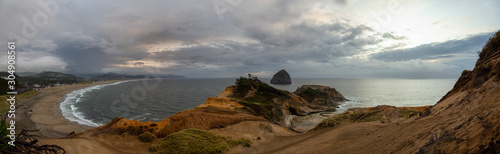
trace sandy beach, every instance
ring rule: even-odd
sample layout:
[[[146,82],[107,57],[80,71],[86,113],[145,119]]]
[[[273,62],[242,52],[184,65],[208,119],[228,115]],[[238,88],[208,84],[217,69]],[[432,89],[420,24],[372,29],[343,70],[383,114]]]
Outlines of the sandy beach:
[[[23,100],[18,104],[17,114],[15,119],[17,124],[16,126],[19,131],[22,129],[40,129],[40,131],[33,134],[39,135],[42,139],[55,138],[59,138],[67,136],[70,133],[74,131],[76,133],[82,132],[93,127],[81,125],[75,122],[70,121],[63,117],[59,110],[59,104],[64,97],[69,93],[75,90],[98,85],[114,83],[120,80],[114,80],[112,81],[103,81],[86,84],[77,84],[46,88],[41,90],[39,94],[31,98]]]

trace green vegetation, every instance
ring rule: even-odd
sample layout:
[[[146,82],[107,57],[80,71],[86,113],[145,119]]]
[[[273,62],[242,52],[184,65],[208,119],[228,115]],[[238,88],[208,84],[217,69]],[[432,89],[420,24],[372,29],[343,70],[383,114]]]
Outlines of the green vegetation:
[[[385,113],[381,110],[373,109],[375,110],[367,111],[368,112],[359,111],[348,113],[347,112],[330,118],[325,119],[317,125],[316,126],[313,130],[329,127],[334,127],[341,124],[343,122],[362,122],[379,121],[383,123],[387,123],[386,122],[390,123],[391,119],[384,116]],[[396,108],[397,114],[397,116],[402,117],[408,118],[418,114],[421,113],[418,111],[409,109],[401,108]]]
[[[487,53],[489,53],[489,51],[498,50],[498,49],[500,45],[500,30],[499,30],[491,37],[490,37],[488,41],[485,45],[482,50],[483,51],[479,53],[479,59],[484,59]]]
[[[8,81],[2,78],[0,78],[0,95],[2,95],[7,94],[8,90]]]
[[[249,108],[244,109],[256,115],[259,115],[264,117],[269,120],[274,120],[272,119],[282,115],[281,111],[274,111],[276,107],[274,106],[279,105],[273,102],[285,99],[291,97],[287,93],[280,90],[276,89],[271,86],[267,84],[262,82],[256,77],[249,75],[249,78],[241,77],[235,81],[236,87],[233,96],[235,99],[232,101],[236,101],[241,104]]]
[[[153,144],[149,149],[151,152],[160,153],[223,153],[229,150],[230,147],[234,147],[240,145],[240,144],[248,148],[252,143],[249,139],[242,138],[237,141],[231,140],[230,138],[226,138],[204,130],[194,129],[187,129],[185,130],[170,134],[157,144]]]
[[[24,93],[16,95],[16,97],[18,100],[22,100],[25,99],[30,98],[39,94],[40,94],[40,92],[35,90],[31,90],[29,91],[28,91]]]
[[[16,139],[14,143],[15,145],[16,146],[12,146],[7,142],[13,141],[6,135],[10,135],[10,133],[7,128],[9,124],[8,124],[4,118],[3,117],[0,121],[0,153],[66,153],[66,152],[62,147],[55,145],[40,145],[37,139],[40,136],[34,135],[30,135],[29,132],[35,132],[39,130],[22,130],[14,135]]]
[[[239,145],[243,145],[245,147],[251,147],[252,141],[249,139],[245,138],[241,138],[237,140],[238,141],[232,140],[230,137],[226,139],[226,143],[230,146],[229,147],[233,148],[231,147],[235,147]]]
[[[403,108],[398,108],[397,110],[400,115],[398,116],[405,117],[407,119],[415,115],[421,114],[420,113],[419,111]]]
[[[240,138],[239,140],[238,138],[238,143],[244,146],[245,147],[251,147],[252,141],[246,138]]]
[[[125,132],[121,134],[121,137],[125,137],[131,134],[127,132]]]
[[[90,81],[85,81],[81,82],[78,82],[78,84],[92,84],[94,82]]]
[[[245,109],[249,112],[254,114],[257,115],[262,116],[267,119],[269,120],[273,120],[273,118],[275,118],[279,117],[283,114],[281,110],[277,110],[273,105],[274,104],[264,104],[257,102],[250,102],[242,100],[241,99],[238,103],[247,107],[249,108],[243,108]]]
[[[309,102],[311,102],[316,98],[328,96],[328,94],[327,93],[312,89],[308,87],[308,88],[302,91],[298,94],[300,96]]]
[[[233,97],[243,99],[250,102],[267,103],[272,103],[274,98],[284,98],[288,97],[288,95],[282,91],[278,90],[267,84],[262,82],[256,77],[249,75],[249,78],[241,77],[235,81],[236,88]],[[245,98],[245,97],[250,91],[255,91],[255,95]]]
[[[382,114],[378,114],[382,111],[380,110],[370,110],[372,111],[364,112],[355,112],[349,115],[348,118],[351,123],[352,122],[363,122],[376,121],[380,120],[381,122],[383,119]]]
[[[8,97],[12,96],[10,95],[0,95],[0,114],[2,114],[2,115],[8,111],[10,106],[10,105],[7,101]],[[34,96],[39,94],[41,92],[39,92],[35,90],[31,90],[24,93],[16,95],[16,101],[17,101],[30,98]]]
[[[7,102],[8,96],[9,95],[0,95],[0,113],[1,115],[5,115],[5,114],[9,109],[10,104]]]
[[[138,139],[143,142],[151,142],[156,139],[156,136],[149,132],[145,132],[141,134],[138,136]]]
[[[6,136],[9,135],[9,133],[7,129],[7,127],[8,127],[6,122],[5,119],[2,118],[0,121],[0,134],[1,138],[0,147],[0,151],[4,151],[11,145],[8,145],[8,141],[11,140]]]

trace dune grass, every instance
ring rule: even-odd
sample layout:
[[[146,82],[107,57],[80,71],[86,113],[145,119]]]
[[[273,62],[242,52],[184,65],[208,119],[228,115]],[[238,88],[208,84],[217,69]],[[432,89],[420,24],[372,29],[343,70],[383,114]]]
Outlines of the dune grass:
[[[151,142],[156,139],[156,136],[153,134],[149,132],[145,132],[143,133],[138,136],[138,139],[142,142]]]
[[[0,114],[2,115],[8,111],[9,111],[9,107],[10,105],[7,101],[7,99],[12,95],[0,95]],[[20,94],[16,95],[16,102],[21,100],[30,98],[39,94],[41,92],[34,90],[30,90],[30,91]]]
[[[386,122],[390,123],[392,119],[384,117],[384,114],[382,110],[373,109],[375,110],[365,111],[359,111],[348,113],[350,112],[346,112],[336,116],[325,119],[321,122],[315,126],[316,127],[311,130],[315,130],[328,127],[334,127],[344,122],[362,122],[379,121],[383,123],[387,123]],[[398,108],[396,109],[397,113],[397,116],[406,118],[407,119],[415,115],[417,115],[421,112],[415,110],[404,108]]]
[[[370,110],[372,111],[364,112],[359,111],[357,112],[349,113],[345,113],[329,118],[325,119],[321,122],[314,128],[312,130],[329,127],[334,127],[341,124],[343,122],[360,122],[379,121],[383,121],[383,118],[381,114],[378,114],[382,111],[378,110]]]
[[[174,153],[223,153],[227,151],[231,148],[239,145],[243,145],[245,147],[250,147],[252,143],[249,139],[241,138],[236,141],[204,130],[194,129],[187,129],[185,130],[170,134],[159,142],[153,145],[149,148],[150,152],[165,154]]]

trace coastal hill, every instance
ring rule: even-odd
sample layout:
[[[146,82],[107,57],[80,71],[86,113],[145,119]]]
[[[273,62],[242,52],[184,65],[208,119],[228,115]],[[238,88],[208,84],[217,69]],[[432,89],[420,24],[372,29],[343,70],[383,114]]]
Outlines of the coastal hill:
[[[84,80],[83,78],[77,77],[71,74],[66,74],[57,72],[46,71],[39,73],[32,76],[29,76],[35,78],[39,80],[47,80],[62,81],[66,81],[79,82]]]
[[[58,72],[46,71],[42,71],[44,72],[36,73],[30,72],[26,73],[22,73],[21,72],[18,77],[18,74],[15,74],[16,78],[15,77],[18,92],[25,92],[26,90],[30,90],[34,88],[48,87],[51,86],[66,84],[71,84],[81,82],[86,80],[84,79],[71,74],[67,74]],[[5,78],[10,74],[6,72],[0,72],[0,77]],[[20,75],[20,74],[24,74],[26,76]],[[33,86],[37,84],[37,87]],[[2,89],[5,87],[1,87]]]

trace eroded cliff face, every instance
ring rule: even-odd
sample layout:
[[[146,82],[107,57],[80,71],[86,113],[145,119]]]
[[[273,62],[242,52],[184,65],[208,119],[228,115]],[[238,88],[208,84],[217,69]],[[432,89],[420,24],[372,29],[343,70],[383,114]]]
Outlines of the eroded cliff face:
[[[493,150],[493,153],[500,153],[500,78],[499,74],[500,68],[500,31],[494,35],[484,47],[479,56],[474,69],[471,71],[464,71],[452,90],[445,95],[437,104],[424,111],[416,121],[435,119],[436,122],[441,122],[446,125],[434,126],[436,134],[434,141],[430,141],[425,145],[420,148],[420,152],[433,152],[470,153],[485,152]]]

